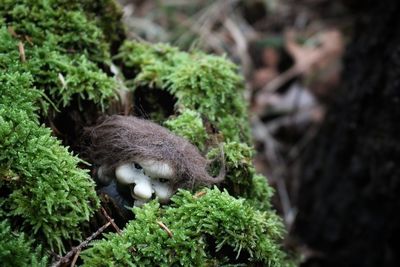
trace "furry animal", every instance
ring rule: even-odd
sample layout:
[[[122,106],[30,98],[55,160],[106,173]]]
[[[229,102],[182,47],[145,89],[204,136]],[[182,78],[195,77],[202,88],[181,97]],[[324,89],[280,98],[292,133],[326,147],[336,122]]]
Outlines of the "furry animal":
[[[181,188],[191,188],[202,185],[208,186],[214,184],[224,181],[225,171],[224,163],[217,178],[210,176],[207,172],[207,168],[210,162],[203,157],[196,147],[183,138],[175,135],[165,128],[150,121],[128,116],[113,115],[105,118],[102,122],[86,131],[90,141],[89,154],[90,160],[95,164],[103,167],[106,166],[102,171],[109,176],[114,176],[117,167],[127,163],[135,163],[141,166],[146,174],[154,178],[167,178],[174,189]]]

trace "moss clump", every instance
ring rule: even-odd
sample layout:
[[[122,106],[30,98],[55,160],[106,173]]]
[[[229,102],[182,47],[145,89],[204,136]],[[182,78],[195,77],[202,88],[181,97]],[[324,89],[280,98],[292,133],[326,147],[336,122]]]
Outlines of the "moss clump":
[[[127,41],[122,45],[119,55],[115,58],[122,61],[126,68],[133,68],[138,73],[133,81],[133,87],[146,86],[155,87],[166,90],[177,98],[177,107],[194,110],[212,122],[221,132],[226,140],[250,142],[249,135],[249,127],[246,117],[246,106],[241,94],[243,90],[241,77],[237,74],[237,69],[235,65],[225,58],[206,54],[199,52],[187,53],[165,44],[150,45],[136,42]]]
[[[0,222],[0,262],[3,267],[11,267],[15,266],[24,267],[43,267],[47,266],[48,258],[42,254],[41,247],[33,248],[33,240],[31,240],[22,233],[17,233],[12,231],[8,221],[4,221]]]
[[[1,72],[0,77],[0,168],[1,189],[10,194],[0,196],[2,216],[11,219],[23,219],[20,228],[31,233],[45,244],[58,251],[62,251],[64,247],[63,241],[67,239],[78,239],[82,236],[78,225],[89,219],[89,217],[98,206],[98,200],[94,190],[94,185],[86,171],[76,168],[80,160],[69,153],[67,149],[61,146],[60,141],[52,137],[50,129],[40,126],[35,112],[38,108],[33,104],[38,102],[42,94],[39,90],[32,87],[32,77],[29,73],[9,72]]]
[[[178,117],[171,118],[164,123],[167,128],[168,128],[176,134],[183,137],[195,145],[201,150],[205,150],[205,144],[208,138],[208,135],[204,127],[204,125],[199,113],[195,111],[187,109],[187,110],[183,111]]]
[[[273,213],[260,212],[245,203],[243,199],[235,199],[226,192],[222,192],[215,188],[206,190],[196,196],[187,191],[181,191],[172,199],[173,204],[161,210],[158,203],[153,202],[141,208],[134,208],[136,219],[130,222],[122,234],[108,234],[107,239],[94,243],[91,248],[83,252],[84,266],[220,266],[231,264],[242,264],[257,263],[266,266],[284,266],[285,262],[284,256],[278,244],[282,237],[282,225],[278,217]],[[172,237],[159,225],[160,221],[171,231]],[[229,251],[234,254],[230,259],[224,254]]]
[[[44,91],[57,107],[64,107],[68,105],[74,96],[78,96],[82,99],[89,99],[98,104],[103,108],[115,94],[116,83],[113,79],[109,77],[84,55],[66,55],[53,49],[55,45],[52,40],[48,40],[39,46],[26,43],[24,48],[26,61],[24,64],[17,64],[21,58],[18,49],[19,40],[12,37],[4,26],[0,30],[0,38],[2,41],[0,45],[0,69],[8,69],[13,66],[22,72],[31,72],[34,78],[33,83],[37,88],[44,89]],[[42,111],[46,111],[45,107]]]
[[[50,103],[55,110],[67,106],[73,98],[91,100],[102,108],[115,96],[116,82],[103,71],[111,61],[110,50],[110,42],[116,42],[117,37],[102,33],[106,26],[104,20],[95,12],[108,10],[117,12],[113,1],[103,1],[92,4],[88,1],[38,0],[0,0],[0,182],[0,190],[5,193],[0,196],[0,219],[10,221],[14,231],[29,232],[35,241],[57,252],[65,251],[65,240],[79,240],[82,234],[79,226],[91,216],[98,207],[99,202],[94,189],[94,184],[86,171],[79,168],[80,160],[69,152],[52,134],[51,130],[40,125],[38,114],[47,112]]]
[[[243,197],[248,202],[259,210],[266,211],[272,210],[271,209],[270,199],[273,194],[273,189],[268,184],[265,177],[257,173],[252,162],[252,159],[254,151],[252,147],[244,143],[234,142],[223,143],[223,149],[226,160],[226,168],[228,169],[227,176],[227,186],[232,194]],[[208,158],[213,159],[218,157],[220,153],[220,148],[212,149],[207,155]]]
[[[83,5],[76,3],[79,1],[47,0],[0,0],[0,16],[4,18],[7,25],[11,29],[18,35],[28,38],[29,42],[36,44],[40,44],[51,38],[56,45],[53,49],[65,53],[72,53],[85,54],[91,60],[101,63],[110,62],[109,45],[102,30],[97,26],[95,21],[89,19],[83,11]]]
[[[38,115],[47,111],[50,104],[55,111],[69,105],[72,99],[88,99],[103,107],[115,96],[116,83],[108,74],[111,61],[110,51],[115,51],[123,34],[122,27],[117,23],[120,13],[111,0],[90,1],[66,0],[0,0],[0,72],[0,189],[3,193],[0,197],[0,219],[4,225],[2,232],[14,231],[28,233],[38,243],[57,252],[63,251],[66,240],[82,238],[79,225],[86,221],[98,206],[98,199],[94,191],[94,185],[85,171],[76,166],[82,161],[72,155],[51,134],[51,130],[40,125]],[[234,196],[243,196],[249,199],[236,199],[217,189],[205,190],[205,195],[194,196],[184,190],[172,199],[172,206],[161,208],[155,201],[136,211],[136,219],[130,222],[121,235],[108,234],[106,239],[95,243],[93,247],[82,253],[86,266],[122,266],[227,266],[259,264],[266,266],[281,266],[285,264],[284,256],[278,244],[281,240],[282,224],[269,205],[270,190],[263,176],[256,175],[251,163],[253,150],[250,146],[249,130],[242,93],[243,85],[235,65],[225,58],[195,52],[187,53],[163,44],[154,45],[126,41],[115,58],[122,66],[126,78],[131,78],[134,89],[151,87],[166,91],[176,99],[177,114],[164,123],[173,131],[187,138],[205,152],[210,150],[211,140],[222,140],[226,157],[227,173],[226,189]],[[26,242],[15,243],[17,250],[25,252],[32,243]],[[157,221],[166,224],[172,232],[171,238]],[[215,149],[208,154],[213,159],[221,150]],[[21,43],[24,47],[25,61],[22,56]]]

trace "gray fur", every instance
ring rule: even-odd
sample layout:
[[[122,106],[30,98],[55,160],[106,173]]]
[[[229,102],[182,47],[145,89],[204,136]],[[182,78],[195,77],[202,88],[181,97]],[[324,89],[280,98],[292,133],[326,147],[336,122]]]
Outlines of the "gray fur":
[[[175,175],[171,182],[174,188],[192,188],[199,185],[204,185],[208,186],[223,181],[225,174],[225,169],[223,165],[219,175],[214,178],[207,173],[207,166],[209,163],[200,153],[196,147],[183,138],[175,135],[165,128],[150,121],[128,116],[113,115],[106,118],[96,126],[86,130],[86,134],[89,138],[90,142],[89,152],[90,160],[94,163],[101,166],[108,166],[113,172],[117,166],[124,163],[133,162],[139,162],[145,160],[154,160],[168,163],[173,170]]]

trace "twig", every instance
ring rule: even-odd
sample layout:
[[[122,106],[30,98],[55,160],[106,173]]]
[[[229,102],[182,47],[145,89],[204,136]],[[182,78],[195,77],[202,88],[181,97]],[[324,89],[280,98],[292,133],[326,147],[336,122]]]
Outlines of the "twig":
[[[33,45],[32,38],[26,35],[24,35],[25,40],[31,45]]]
[[[284,222],[288,229],[290,229],[293,223],[294,218],[295,218],[294,214],[294,210],[292,205],[285,182],[284,175],[283,175],[285,171],[284,171],[282,164],[275,173],[276,173],[276,179],[279,198],[282,205],[282,208],[284,216]]]
[[[238,55],[241,60],[243,72],[245,76],[247,78],[251,71],[251,61],[250,57],[248,53],[248,43],[242,31],[240,30],[238,26],[231,18],[227,17],[224,21],[223,23],[225,27],[229,32],[234,40],[236,44],[236,48],[237,52]]]
[[[160,221],[156,221],[159,226],[164,230],[165,230],[170,238],[174,237],[173,236],[173,233],[171,231],[164,223]]]
[[[51,265],[53,267],[57,267],[61,266],[61,265],[69,262],[69,261],[72,257],[73,256],[84,248],[95,238],[99,235],[110,225],[111,225],[111,222],[107,222],[106,224],[101,227],[94,233],[90,236],[84,241],[80,243],[77,247],[72,248],[66,255],[62,257],[56,262]]]
[[[320,128],[320,125],[315,125],[309,129],[305,134],[303,138],[299,140],[295,146],[288,152],[289,163],[295,161],[300,155],[303,150],[309,145],[310,141],[312,141],[318,132]]]
[[[194,196],[194,198],[199,198],[207,194],[207,192],[205,191],[199,191],[201,192],[197,192]]]
[[[11,36],[15,38],[19,38],[18,34],[17,34],[12,26],[9,26],[7,29]]]
[[[101,210],[103,214],[106,218],[111,224],[118,233],[121,234],[122,231],[121,230],[115,223],[114,221],[108,214],[104,208],[105,207],[101,207]]]
[[[80,254],[81,250],[79,250],[81,249],[77,250],[71,264],[71,267],[74,267],[78,258]]]
[[[281,74],[264,86],[260,92],[273,92],[280,88],[281,86],[293,78],[300,74],[300,72],[296,66],[294,66],[292,67]]]
[[[18,43],[19,51],[20,59],[22,62],[26,62],[26,59],[24,46],[22,42],[21,41]]]

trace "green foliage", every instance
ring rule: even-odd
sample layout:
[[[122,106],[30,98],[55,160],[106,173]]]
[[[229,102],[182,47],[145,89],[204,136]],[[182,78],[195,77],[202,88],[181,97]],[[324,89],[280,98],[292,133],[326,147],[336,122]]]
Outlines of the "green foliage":
[[[71,3],[75,3],[78,7],[82,7],[88,17],[94,21],[98,27],[100,27],[106,39],[110,43],[111,49],[111,53],[113,50],[118,48],[125,36],[125,30],[121,22],[122,14],[123,14],[120,6],[116,2],[115,0],[74,0],[72,1],[68,0],[64,0],[67,2],[67,7],[70,7]]]
[[[178,99],[177,106],[194,110],[215,124],[223,134],[226,140],[249,142],[249,128],[247,123],[245,102],[242,95],[243,91],[242,82],[235,65],[225,58],[211,55],[207,55],[200,52],[187,53],[165,44],[158,44],[152,45],[136,42],[126,41],[122,46],[116,59],[121,59],[127,68],[132,68],[138,72],[133,81],[133,87],[146,86],[155,87],[166,90]]]
[[[42,254],[41,247],[33,248],[33,241],[28,238],[22,233],[17,233],[12,231],[8,221],[4,221],[0,222],[0,258],[1,266],[6,267],[11,267],[15,266],[22,267],[32,267],[47,266],[47,257]]]
[[[171,118],[164,123],[166,127],[167,127],[173,132],[178,135],[183,137],[188,140],[193,144],[197,146],[201,150],[205,150],[205,142],[207,141],[208,137],[207,133],[204,127],[203,122],[198,112],[192,110],[186,109],[178,116],[174,118]]]
[[[128,224],[122,234],[107,234],[106,239],[94,243],[92,247],[82,253],[85,266],[222,266],[226,264],[238,264],[261,263],[265,266],[284,266],[285,262],[284,256],[278,244],[282,237],[283,228],[280,219],[272,212],[260,212],[245,203],[243,199],[235,199],[227,193],[214,188],[204,190],[202,195],[193,196],[190,192],[182,190],[172,198],[173,204],[161,210],[157,202],[152,202],[141,208],[134,208],[136,219]],[[224,257],[222,251],[231,250],[234,254],[232,258]],[[172,238],[158,223],[161,222],[172,232]]]
[[[44,243],[57,251],[62,251],[64,247],[63,243],[64,239],[79,239],[81,236],[79,224],[89,219],[89,217],[98,206],[98,200],[94,190],[94,185],[86,171],[76,168],[80,160],[69,153],[67,149],[61,146],[60,141],[51,136],[51,130],[40,126],[35,112],[38,108],[33,104],[38,102],[42,92],[32,87],[32,77],[29,73],[9,72],[1,72],[0,77],[0,168],[1,189],[11,193],[0,198],[2,217],[6,216],[10,218],[22,218],[21,228],[30,232]]]

